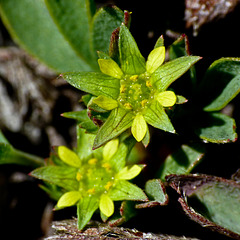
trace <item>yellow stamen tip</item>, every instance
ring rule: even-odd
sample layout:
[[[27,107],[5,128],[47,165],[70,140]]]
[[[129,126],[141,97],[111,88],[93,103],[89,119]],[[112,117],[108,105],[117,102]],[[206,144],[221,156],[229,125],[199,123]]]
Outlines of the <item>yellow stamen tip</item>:
[[[96,164],[98,160],[95,158],[93,158],[89,160],[88,163],[88,164],[93,165],[95,165]]]

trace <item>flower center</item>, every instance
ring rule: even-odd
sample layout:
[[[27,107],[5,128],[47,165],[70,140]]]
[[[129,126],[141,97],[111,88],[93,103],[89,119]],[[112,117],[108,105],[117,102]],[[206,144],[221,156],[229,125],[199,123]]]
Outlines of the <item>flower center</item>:
[[[98,159],[90,159],[87,164],[85,164],[79,172],[79,175],[77,175],[77,179],[79,180],[79,190],[83,193],[88,195],[97,194],[101,195],[103,193],[108,191],[114,183],[114,178],[115,174],[114,173],[109,165],[110,164],[102,164],[102,162],[97,160]]]
[[[142,75],[138,75],[126,76],[124,80],[123,78],[120,82],[120,93],[119,98],[118,100],[123,107],[127,109],[132,109],[135,113],[142,111],[151,101],[153,97],[152,90],[152,86],[150,81],[150,77],[145,74],[140,74]]]

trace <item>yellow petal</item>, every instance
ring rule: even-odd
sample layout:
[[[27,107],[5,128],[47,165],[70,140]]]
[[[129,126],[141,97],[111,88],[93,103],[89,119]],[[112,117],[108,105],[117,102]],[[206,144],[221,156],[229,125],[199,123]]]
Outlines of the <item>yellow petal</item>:
[[[142,169],[141,167],[137,165],[133,165],[131,168],[127,167],[127,166],[122,169],[116,176],[117,179],[122,180],[128,180],[132,179],[138,175],[141,171]]]
[[[111,76],[115,78],[121,79],[121,78],[123,75],[123,73],[121,69],[116,62],[111,59],[98,59],[98,62],[101,72],[107,75]]]
[[[139,142],[143,139],[147,131],[147,124],[144,118],[141,114],[138,114],[134,119],[132,124],[131,131],[135,139]]]
[[[152,73],[160,66],[161,66],[165,59],[165,47],[161,46],[161,47],[156,48],[150,52],[150,53],[147,60],[146,65],[147,72]]]
[[[169,107],[173,106],[176,102],[177,98],[174,92],[170,91],[166,91],[159,93],[156,98],[163,107]]]
[[[114,139],[110,141],[104,146],[103,151],[103,159],[107,161],[107,160],[111,159],[114,154],[115,154],[118,149],[119,141],[118,139]]]
[[[93,103],[97,104],[100,107],[106,110],[111,110],[117,107],[118,107],[118,102],[115,100],[104,96],[100,96],[98,97],[97,97],[93,99]]]
[[[113,214],[114,210],[114,204],[110,197],[106,194],[102,194],[100,199],[99,208],[102,213],[108,217],[109,217]]]
[[[78,191],[71,191],[69,192],[68,192],[62,195],[59,200],[58,199],[57,206],[58,208],[62,208],[72,206],[76,204],[76,202],[80,200],[81,196],[80,192]]]
[[[81,166],[81,161],[77,154],[71,150],[64,146],[59,146],[57,149],[58,154],[61,160],[71,166],[78,168]]]

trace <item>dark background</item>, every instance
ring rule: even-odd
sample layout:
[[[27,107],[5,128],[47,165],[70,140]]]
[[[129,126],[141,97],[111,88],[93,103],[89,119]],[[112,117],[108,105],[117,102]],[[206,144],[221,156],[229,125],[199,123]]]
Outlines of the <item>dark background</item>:
[[[240,57],[239,39],[240,5],[236,6],[234,10],[224,14],[213,12],[208,14],[217,15],[213,20],[205,22],[200,28],[197,35],[193,36],[193,27],[186,28],[185,11],[185,2],[181,0],[155,1],[154,0],[142,1],[119,0],[113,1],[96,1],[99,6],[106,4],[116,4],[119,8],[132,12],[131,31],[144,57],[148,55],[160,35],[164,34],[165,45],[169,46],[177,37],[184,33],[189,37],[190,47],[192,54],[202,56],[203,60],[196,65],[198,81],[212,62],[222,57]],[[31,169],[23,167],[5,165],[0,167],[0,236],[7,236],[7,239],[16,239],[21,237],[25,239],[37,239],[47,231],[47,227],[42,227],[41,224],[49,222],[52,218],[50,209],[54,206],[54,202],[50,202],[48,197],[38,186],[38,182],[27,175]],[[75,143],[73,130],[74,122],[60,117],[61,112],[72,111],[75,106],[75,100],[80,98],[80,93],[65,84],[56,85],[54,81],[55,77],[54,73],[46,76],[41,76],[43,83],[49,84],[57,90],[56,97],[52,100],[52,117],[38,126],[42,133],[33,141],[21,130],[14,132],[1,124],[2,129],[9,142],[16,148],[46,158],[51,150],[52,140],[46,130],[49,126],[55,129],[57,142],[71,146]],[[215,233],[210,232],[191,221],[183,214],[177,201],[177,196],[169,189],[170,202],[169,206],[143,210],[139,210],[139,217],[133,219],[124,226],[144,231],[149,231],[197,237],[201,239],[228,239]],[[239,140],[238,142],[222,145],[210,144],[208,154],[200,166],[194,171],[230,178],[239,166],[240,155],[238,150]],[[148,150],[152,156],[163,158],[182,142],[181,137],[155,132]],[[0,22],[0,47],[15,46],[4,26]],[[60,219],[73,216],[76,211],[71,209],[55,213],[53,219]],[[239,115],[235,107],[239,104],[239,97],[236,97],[232,103],[234,108],[233,116],[238,123]],[[29,117],[33,112],[34,104],[29,103]],[[0,81],[6,84],[7,80],[0,75]],[[158,152],[160,144],[162,153]],[[216,4],[221,1],[211,1]]]

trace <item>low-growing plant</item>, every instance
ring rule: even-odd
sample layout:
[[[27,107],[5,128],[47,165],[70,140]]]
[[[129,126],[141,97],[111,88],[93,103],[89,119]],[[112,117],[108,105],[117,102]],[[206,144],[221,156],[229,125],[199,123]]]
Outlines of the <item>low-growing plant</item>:
[[[198,73],[197,63],[202,57],[192,55],[189,51],[189,43],[186,35],[181,36],[165,49],[163,36],[159,37],[146,59],[142,55],[134,38],[129,30],[131,14],[127,11],[123,12],[115,6],[103,7],[97,10],[93,1],[87,0],[64,1],[50,0],[32,2],[23,0],[17,2],[0,0],[0,11],[2,20],[17,43],[55,71],[71,85],[85,93],[81,99],[82,110],[62,113],[63,117],[76,120],[77,146],[72,150],[64,146],[56,146],[48,159],[44,161],[37,157],[15,149],[1,133],[0,138],[0,163],[26,165],[32,168],[31,176],[43,180],[41,186],[56,202],[55,210],[73,206],[77,207],[78,228],[82,231],[98,208],[102,220],[113,226],[119,225],[133,217],[138,213],[137,209],[167,205],[169,200],[168,189],[172,188],[179,196],[179,201],[184,211],[190,218],[203,226],[240,240],[240,187],[237,176],[232,180],[201,174],[191,174],[195,168],[207,159],[208,151],[214,144],[234,143],[237,139],[235,119],[223,113],[223,109],[238,95],[240,87],[240,58],[222,58],[214,61],[202,76],[202,80],[197,79]],[[159,159],[151,159],[146,163],[140,163],[143,159],[138,149],[144,147],[147,155],[149,144],[157,148],[156,138],[151,137],[154,133],[170,138],[177,135],[180,143],[166,158],[153,175],[142,181],[134,181],[136,176],[141,175],[143,169]],[[122,202],[119,216],[114,205],[115,200]],[[26,19],[20,13],[22,9],[30,18]]]

